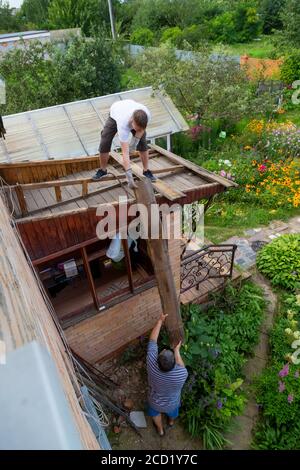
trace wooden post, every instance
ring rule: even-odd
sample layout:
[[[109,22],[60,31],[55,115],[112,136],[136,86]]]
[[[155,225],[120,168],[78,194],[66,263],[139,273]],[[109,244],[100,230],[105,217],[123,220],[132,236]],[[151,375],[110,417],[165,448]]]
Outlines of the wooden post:
[[[147,242],[158,286],[163,313],[168,315],[166,322],[166,326],[169,333],[171,346],[178,344],[179,340],[184,340],[184,333],[180,310],[180,304],[172,271],[168,249],[167,240],[162,237],[162,225],[160,222],[159,232],[160,238],[156,239],[152,239],[148,237]],[[149,222],[151,211],[151,205],[156,204],[156,200],[151,182],[147,178],[137,182],[137,188],[135,191],[137,202],[144,205],[148,208],[148,220]],[[145,226],[146,220],[143,220],[143,213],[141,213],[141,224]],[[150,225],[148,221],[148,228],[150,233]]]
[[[82,184],[82,197],[86,197],[88,194],[88,183],[87,181],[83,181]]]
[[[57,202],[60,202],[62,200],[61,187],[59,186],[55,186],[55,190],[56,198]]]
[[[132,268],[128,243],[127,239],[122,239],[123,250],[124,250],[126,264],[128,275],[130,289],[132,293],[134,292],[134,288],[133,275]]]
[[[20,206],[21,212],[23,216],[28,214],[28,210],[26,200],[25,198],[23,189],[21,185],[17,184],[15,187],[15,189],[18,201]]]
[[[86,248],[82,246],[81,251],[82,257],[89,284],[94,303],[96,309],[99,310],[100,307],[98,298],[95,286],[93,277],[91,271],[87,255]]]

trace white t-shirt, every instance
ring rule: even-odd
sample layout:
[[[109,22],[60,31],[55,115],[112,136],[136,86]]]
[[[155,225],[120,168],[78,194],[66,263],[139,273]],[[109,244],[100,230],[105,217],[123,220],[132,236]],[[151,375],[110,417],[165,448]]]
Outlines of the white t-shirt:
[[[130,140],[132,135],[131,132],[132,127],[129,124],[130,119],[131,121],[132,116],[135,111],[140,109],[145,111],[148,117],[148,122],[150,121],[151,115],[149,110],[146,106],[128,98],[127,100],[118,101],[113,104],[110,109],[110,117],[116,121],[117,125],[118,134],[120,142],[128,143]]]

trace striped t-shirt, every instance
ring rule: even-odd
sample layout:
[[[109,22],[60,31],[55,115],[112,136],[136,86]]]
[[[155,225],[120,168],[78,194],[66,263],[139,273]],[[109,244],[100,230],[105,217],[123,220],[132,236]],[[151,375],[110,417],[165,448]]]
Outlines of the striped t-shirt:
[[[148,401],[150,406],[156,411],[166,413],[171,412],[180,406],[180,397],[182,388],[188,376],[188,373],[186,368],[177,364],[175,366],[171,371],[164,372],[159,369],[158,362],[158,347],[155,341],[150,340],[148,345],[147,358],[148,381],[149,386]]]

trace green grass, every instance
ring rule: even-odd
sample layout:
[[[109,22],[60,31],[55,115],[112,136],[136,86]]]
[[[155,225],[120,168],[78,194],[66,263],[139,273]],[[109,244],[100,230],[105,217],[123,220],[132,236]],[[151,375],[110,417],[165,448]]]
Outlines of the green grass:
[[[279,116],[277,120],[280,122],[284,122],[288,120],[292,121],[294,124],[300,127],[300,105],[297,106],[299,107],[295,107],[295,109],[288,111],[284,114]]]
[[[260,41],[253,41],[249,43],[243,43],[228,45],[226,47],[230,54],[235,55],[247,55],[250,57],[262,59],[267,58],[272,58],[270,59],[276,58],[276,49],[272,43],[269,37],[263,36]]]
[[[268,225],[273,220],[280,220],[284,221],[292,217],[300,214],[300,209],[269,209],[262,207],[251,205],[248,203],[230,202],[224,201],[216,201],[207,212],[205,218],[205,238],[214,243],[221,243],[233,236],[239,236],[244,235],[244,231],[251,228],[256,228]]]

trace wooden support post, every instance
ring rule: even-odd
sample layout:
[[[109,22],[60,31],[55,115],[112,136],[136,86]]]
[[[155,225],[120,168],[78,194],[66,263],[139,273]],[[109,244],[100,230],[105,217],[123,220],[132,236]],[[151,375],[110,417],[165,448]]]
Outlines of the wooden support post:
[[[126,265],[128,274],[129,283],[130,289],[132,293],[134,292],[134,288],[133,275],[131,261],[128,243],[127,239],[122,239],[122,244],[125,256]]]
[[[168,245],[167,240],[160,235],[160,238],[156,239],[147,238],[147,242],[157,282],[163,312],[168,315],[166,322],[166,326],[169,333],[171,346],[178,344],[179,340],[183,340],[184,336],[183,326],[180,311],[180,304],[171,265],[168,249]],[[156,200],[151,182],[147,179],[137,182],[137,188],[135,191],[137,202],[144,205],[148,208],[147,214],[148,220],[143,220],[143,211],[141,214],[141,223],[145,228],[147,223],[148,231],[150,231],[149,222],[151,211],[151,205],[156,204]],[[162,234],[161,223],[158,232]]]
[[[87,180],[86,180],[82,182],[82,197],[86,197],[88,194],[88,184]]]
[[[21,211],[23,216],[28,214],[28,210],[26,200],[25,198],[23,189],[21,185],[17,184],[15,187],[15,189],[17,197],[20,207]]]
[[[89,285],[93,299],[94,303],[96,309],[99,310],[100,307],[98,298],[94,282],[89,263],[87,254],[86,249],[85,247],[82,247],[81,250],[82,257]]]
[[[57,202],[63,201],[62,200],[61,187],[59,186],[55,186],[55,193]]]

